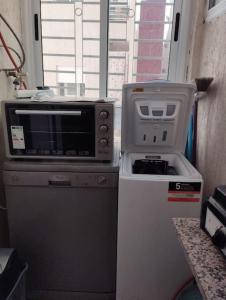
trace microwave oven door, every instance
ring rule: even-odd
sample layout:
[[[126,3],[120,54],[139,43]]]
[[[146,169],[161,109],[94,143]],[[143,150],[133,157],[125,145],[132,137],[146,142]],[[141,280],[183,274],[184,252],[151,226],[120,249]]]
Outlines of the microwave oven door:
[[[95,157],[95,106],[81,106],[33,104],[29,105],[16,105],[9,104],[6,108],[7,134],[8,134],[9,148],[10,155],[15,156],[32,156],[39,157],[46,156],[87,157]]]

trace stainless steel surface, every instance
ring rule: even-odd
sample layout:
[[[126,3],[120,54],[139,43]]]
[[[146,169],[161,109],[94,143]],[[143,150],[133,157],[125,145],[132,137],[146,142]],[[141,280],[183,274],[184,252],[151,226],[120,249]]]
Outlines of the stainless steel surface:
[[[29,299],[39,299],[58,300],[62,299],[75,300],[115,300],[116,262],[118,175],[118,153],[112,163],[74,163],[44,162],[21,162],[5,161],[3,173],[7,206],[11,246],[16,248],[21,256],[28,261],[29,267],[28,275]]]
[[[19,115],[73,115],[80,116],[82,112],[80,111],[57,111],[39,110],[16,110],[15,113]]]
[[[57,161],[43,160],[5,160],[3,163],[3,169],[6,171],[13,171],[44,172],[48,172],[51,168],[51,172],[75,172],[79,173],[92,172],[116,173],[120,172],[119,171],[119,162],[120,148],[119,144],[115,144],[114,154],[111,162],[104,162],[93,161],[92,163],[85,161],[81,161],[75,162],[63,160],[62,161],[56,160]]]
[[[35,101],[22,99],[18,101],[12,100],[2,101],[2,113],[3,127],[5,143],[5,148],[6,156],[11,159],[35,159],[64,160],[76,160],[80,161],[84,159],[88,161],[111,161],[113,156],[114,136],[114,104],[109,102],[81,101],[55,101],[51,102],[51,100],[45,101]],[[10,146],[9,127],[7,129],[6,108],[6,103],[14,104],[18,106],[16,109],[16,113],[22,115],[43,115],[74,115],[78,116],[81,115],[80,110],[76,111],[76,107],[87,106],[95,106],[95,154],[92,156],[81,155],[81,156],[75,154],[73,155],[68,155],[66,154],[62,155],[56,154],[52,155],[48,154],[43,155],[38,153],[34,155],[30,153],[26,153],[20,154],[11,153]],[[37,105],[52,105],[59,106],[57,105],[74,106],[73,110],[69,111],[62,109],[56,109],[52,111],[47,110],[39,110]],[[24,106],[31,105],[37,106],[37,109],[25,109]],[[21,109],[19,109],[19,105],[23,105]],[[104,139],[106,142],[102,143]],[[25,147],[26,145],[26,139],[25,141]],[[8,126],[11,126],[9,123]]]
[[[4,185],[7,186],[25,186],[23,187],[30,186],[37,187],[60,186],[65,187],[65,186],[77,188],[83,187],[88,188],[94,187],[101,188],[117,188],[118,184],[118,173],[89,173],[59,172],[55,173],[51,172],[32,172],[24,171],[26,172],[14,171],[4,171],[3,174]]]

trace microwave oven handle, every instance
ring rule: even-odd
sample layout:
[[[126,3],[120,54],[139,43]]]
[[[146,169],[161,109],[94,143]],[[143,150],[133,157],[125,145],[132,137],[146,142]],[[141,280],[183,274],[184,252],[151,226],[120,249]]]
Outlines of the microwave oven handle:
[[[45,110],[15,110],[15,114],[20,115],[68,115],[77,116],[81,116],[82,112],[81,110],[73,111],[60,111],[54,110],[56,111],[49,110],[51,111]]]

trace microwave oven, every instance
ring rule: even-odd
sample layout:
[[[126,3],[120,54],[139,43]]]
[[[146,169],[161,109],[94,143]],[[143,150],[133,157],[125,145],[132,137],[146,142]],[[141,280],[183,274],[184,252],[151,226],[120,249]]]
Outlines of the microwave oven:
[[[113,123],[114,104],[108,101],[79,101],[55,100],[51,99],[47,101],[23,100],[12,100],[2,101],[2,115],[6,155],[8,158],[39,159],[60,159],[91,160],[108,161],[112,160],[113,150]]]

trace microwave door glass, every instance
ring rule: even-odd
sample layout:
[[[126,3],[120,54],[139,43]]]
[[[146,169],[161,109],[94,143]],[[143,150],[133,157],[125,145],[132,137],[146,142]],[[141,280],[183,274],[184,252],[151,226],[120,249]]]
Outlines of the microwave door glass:
[[[46,156],[51,155],[95,157],[95,111],[93,107],[80,108],[72,109],[63,107],[61,108],[57,107],[47,110],[45,106],[45,109],[14,109],[14,113],[10,113],[10,125],[15,127],[17,126],[23,131],[24,141],[24,149],[16,147],[11,141],[11,154],[22,155],[20,154]],[[8,130],[9,134],[12,134],[12,128]]]

